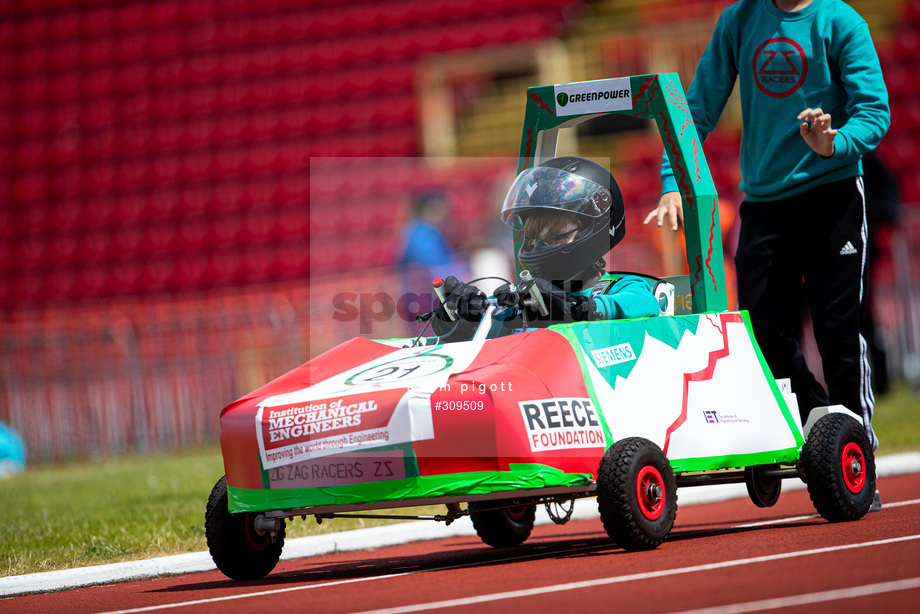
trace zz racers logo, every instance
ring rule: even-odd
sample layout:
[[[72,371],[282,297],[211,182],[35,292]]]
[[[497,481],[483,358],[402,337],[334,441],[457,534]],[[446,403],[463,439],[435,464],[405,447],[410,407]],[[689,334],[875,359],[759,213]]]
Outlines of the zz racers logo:
[[[772,97],[786,97],[790,95],[801,87],[807,75],[808,66],[806,54],[800,45],[791,39],[781,37],[767,40],[755,51],[753,61],[753,72],[756,85],[764,93]]]
[[[561,399],[544,399],[519,402],[527,433],[528,441],[532,451],[537,452],[567,449],[605,446],[604,436],[597,413],[590,400],[586,398],[563,398]]]

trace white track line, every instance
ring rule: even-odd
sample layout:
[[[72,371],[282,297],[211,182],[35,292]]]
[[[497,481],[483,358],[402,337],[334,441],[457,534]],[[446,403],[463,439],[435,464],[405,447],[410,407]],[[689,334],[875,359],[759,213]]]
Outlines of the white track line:
[[[754,528],[787,523],[807,521],[821,518],[819,514],[811,514],[813,515],[800,516],[783,518],[757,522],[735,525],[728,527],[728,530],[737,529],[743,529]]]
[[[366,611],[358,614],[398,614],[465,606],[502,600],[534,596],[550,593],[585,589],[599,586],[728,568],[751,564],[776,561],[805,556],[900,543],[920,539],[920,533],[902,537],[770,555],[650,572],[567,583],[514,591],[508,591],[463,598]],[[207,604],[282,593],[367,581],[387,579],[437,570],[425,570],[374,577],[309,585],[221,597],[110,612],[105,614],[132,614],[138,612],[147,612],[193,605]],[[439,570],[449,570],[455,567],[446,567]]]
[[[830,547],[729,561],[718,563],[693,566],[668,570],[604,578],[515,591],[509,591],[473,597],[392,608],[379,609],[361,612],[355,614],[402,614],[430,610],[439,610],[451,607],[458,607],[501,600],[542,595],[547,593],[586,589],[606,585],[671,576],[702,571],[707,571],[756,563],[767,562],[805,556],[873,546],[884,545],[906,541],[920,539],[920,534],[903,537],[842,546]]]
[[[849,599],[898,591],[915,589],[920,588],[920,577],[866,585],[836,590],[817,592],[794,596],[754,601],[700,609],[683,611],[675,614],[739,614],[774,609],[787,608],[802,605]]]
[[[887,508],[904,506],[909,505],[913,505],[920,504],[920,499],[915,499],[911,500],[889,503],[883,503],[883,509]]]
[[[500,600],[542,595],[547,593],[586,589],[600,586],[639,580],[652,579],[702,571],[707,571],[756,563],[773,561],[805,556],[873,546],[884,545],[906,541],[920,539],[920,534],[902,537],[854,544],[742,559],[661,571],[611,577],[515,591],[509,591],[466,598],[366,611],[355,614],[402,614],[430,610],[439,610],[450,607],[457,607]]]
[[[170,604],[107,612],[103,614],[125,614],[137,612],[144,612],[198,604],[240,599],[249,597],[319,588],[399,577],[421,573],[452,570],[482,565],[483,561],[450,566],[384,575],[380,576],[334,581],[310,585],[305,585],[238,595]],[[544,552],[526,555],[488,560],[488,564],[515,562],[536,558],[543,558],[548,555]],[[565,550],[564,554],[615,547],[612,543],[602,546],[588,546]]]
[[[800,516],[769,520],[732,526],[727,529],[742,529],[753,528],[777,524],[798,522],[817,519],[821,518],[819,514]],[[889,503],[883,503],[883,509],[920,504],[920,498],[911,500]]]

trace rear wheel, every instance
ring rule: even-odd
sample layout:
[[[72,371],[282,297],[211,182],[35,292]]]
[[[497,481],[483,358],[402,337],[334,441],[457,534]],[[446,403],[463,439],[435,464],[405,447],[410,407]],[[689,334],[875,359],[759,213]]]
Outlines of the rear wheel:
[[[207,543],[212,558],[220,571],[230,578],[236,580],[251,580],[263,578],[274,569],[280,557],[284,542],[285,532],[284,520],[280,520],[280,527],[273,540],[270,532],[257,530],[255,522],[258,514],[252,513],[230,514],[228,507],[228,499],[226,475],[216,483],[212,490],[207,506],[205,522]]]
[[[516,503],[513,499],[503,501],[479,502],[471,502],[468,507],[473,525],[482,541],[488,545],[499,548],[519,546],[529,537],[534,525],[536,505],[532,504],[524,504],[498,509],[485,509]]]
[[[616,544],[628,550],[647,550],[656,548],[664,541],[672,528],[676,516],[677,502],[675,478],[667,458],[657,445],[643,438],[626,438],[615,443],[605,454],[599,467],[597,483],[597,497],[600,516],[606,531]]]
[[[817,512],[829,522],[856,521],[868,512],[874,498],[876,472],[874,455],[863,425],[851,416],[840,413],[830,413],[815,423],[803,448],[802,459],[809,494]]]

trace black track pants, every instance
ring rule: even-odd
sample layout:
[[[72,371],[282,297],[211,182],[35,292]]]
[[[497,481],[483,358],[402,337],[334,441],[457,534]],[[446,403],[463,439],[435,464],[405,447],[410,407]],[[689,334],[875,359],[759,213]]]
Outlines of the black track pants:
[[[870,384],[867,344],[859,329],[861,311],[867,309],[865,289],[868,279],[865,245],[867,236],[863,182],[860,176],[825,185],[788,199],[768,202],[743,201],[740,209],[741,231],[735,260],[737,272],[739,306],[749,311],[755,335],[775,378],[791,378],[792,387],[797,396],[803,425],[811,408],[831,404],[841,404],[862,417],[873,446],[878,447],[871,425],[874,399]],[[803,278],[805,295],[810,309],[817,345],[822,358],[827,394],[807,368],[798,341]]]

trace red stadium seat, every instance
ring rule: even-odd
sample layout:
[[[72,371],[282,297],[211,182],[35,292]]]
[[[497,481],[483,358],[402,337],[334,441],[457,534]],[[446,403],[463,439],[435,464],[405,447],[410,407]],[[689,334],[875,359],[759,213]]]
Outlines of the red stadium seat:
[[[144,258],[139,275],[141,285],[149,291],[156,292],[162,292],[169,288],[175,271],[175,263],[171,260],[155,256]]]
[[[176,260],[174,269],[170,284],[173,289],[180,290],[187,290],[210,285],[207,257],[201,252],[189,251],[185,257]]]
[[[167,151],[176,149],[185,146],[193,146],[197,143],[191,142],[187,135],[187,126],[174,121],[158,121],[151,126],[150,137],[148,145],[150,150],[155,151]]]
[[[81,43],[78,39],[65,36],[51,46],[49,54],[48,68],[55,71],[64,71],[73,69],[79,64],[80,58]]]
[[[169,253],[175,249],[176,245],[176,241],[175,224],[168,222],[163,222],[156,224],[151,224],[146,226],[141,238],[140,253],[145,258],[154,255]]]
[[[258,242],[271,240],[277,238],[279,231],[279,223],[276,212],[269,208],[261,208],[257,209],[251,209],[245,212],[240,219],[241,223],[240,232],[246,243]]]
[[[224,246],[237,244],[244,234],[244,218],[239,213],[226,213],[217,217],[212,223],[212,231],[211,233],[212,243],[217,246]]]
[[[248,275],[248,279],[243,281],[251,283],[254,281],[261,282],[266,281],[269,277],[274,257],[274,246],[270,244],[260,244],[250,244],[246,249],[242,259],[241,268],[249,271]]]
[[[306,237],[290,237],[275,244],[277,252],[275,259],[276,273],[281,279],[290,279],[304,277],[311,264],[312,253]]]
[[[915,2],[903,2],[904,11],[903,18],[903,23],[904,23],[916,29],[920,29],[920,6]]]
[[[128,2],[127,4],[117,5],[112,22],[113,27],[116,31],[133,30],[141,28],[145,25],[147,10],[144,4],[136,5]]]
[[[340,232],[344,227],[344,218],[342,208],[331,204],[323,206],[315,202],[311,202],[309,216],[310,222],[311,236],[319,237],[326,234]]]
[[[50,36],[49,28],[50,24],[50,18],[48,12],[36,12],[24,17],[18,22],[16,30],[16,42],[21,45],[29,45],[29,44],[48,40]]]
[[[182,112],[189,115],[200,113],[212,112],[226,109],[226,107],[220,104],[218,100],[218,90],[213,85],[205,85],[187,91],[183,101]]]
[[[65,265],[59,265],[52,270],[51,276],[45,290],[45,294],[53,294],[56,299],[70,300],[83,298],[77,287],[77,277],[74,269]]]
[[[32,138],[27,140],[21,141],[15,145],[12,154],[12,159],[13,167],[17,169],[29,169],[43,164],[46,158],[46,143],[44,139],[40,138]]]
[[[111,89],[115,92],[124,94],[146,89],[150,79],[150,70],[145,61],[136,61],[129,64],[122,65],[114,72],[112,80]],[[146,108],[133,109],[143,117],[147,117]],[[124,108],[127,106],[124,100],[119,108]],[[145,100],[146,96],[143,98],[135,98],[135,100]]]
[[[915,204],[920,202],[920,177],[912,173],[901,175],[900,187],[902,192],[901,197],[903,202]]]
[[[340,267],[344,264],[341,259],[343,255],[339,249],[339,245],[342,241],[338,238],[330,238],[311,237],[307,240],[308,272],[309,276],[321,275],[340,270]]]
[[[74,10],[56,12],[51,19],[48,28],[48,39],[63,39],[75,36],[79,34],[78,28],[80,24],[80,12],[76,10]]]
[[[299,167],[279,174],[275,197],[278,204],[285,204],[289,202],[298,203],[305,207],[310,202],[311,188],[310,178],[307,171],[306,164]]]
[[[157,31],[155,36],[151,37],[148,41],[147,46],[147,57],[152,59],[171,58],[177,54],[182,53],[186,45],[186,33],[180,30],[170,28],[166,28]]]
[[[895,59],[913,65],[920,53],[920,28],[900,28],[895,39],[893,50]]]
[[[81,297],[94,297],[102,295],[106,286],[107,278],[107,269],[98,265],[85,265],[75,270],[73,277],[75,291]]]
[[[171,182],[175,180],[183,166],[182,161],[177,155],[167,151],[157,156],[151,161],[150,168],[150,177],[154,185]],[[150,138],[157,139],[153,135],[155,131]]]
[[[83,7],[79,29],[82,35],[92,39],[106,36],[112,31],[114,18],[114,11],[112,7],[104,4],[102,5]]]

